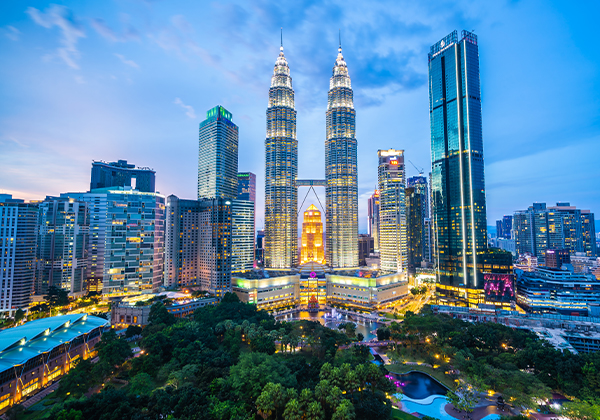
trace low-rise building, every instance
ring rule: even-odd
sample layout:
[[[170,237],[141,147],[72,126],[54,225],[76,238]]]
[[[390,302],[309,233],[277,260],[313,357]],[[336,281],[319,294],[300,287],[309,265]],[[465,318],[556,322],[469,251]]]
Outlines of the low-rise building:
[[[6,329],[0,332],[0,412],[20,402],[61,378],[65,374],[80,360],[95,357],[96,353],[94,347],[99,341],[102,333],[108,321],[102,318],[81,314],[45,318],[29,322],[17,327]]]
[[[529,312],[540,313],[555,313],[564,315],[585,316],[589,314],[589,306],[600,303],[600,282],[592,275],[579,273],[575,273],[571,266],[563,266],[568,269],[557,269],[538,267],[535,271],[529,272],[521,270],[515,270],[517,278],[517,303]]]

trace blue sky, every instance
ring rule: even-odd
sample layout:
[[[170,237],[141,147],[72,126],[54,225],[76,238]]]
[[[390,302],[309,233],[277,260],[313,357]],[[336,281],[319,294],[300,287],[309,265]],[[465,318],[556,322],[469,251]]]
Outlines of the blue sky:
[[[600,76],[597,29],[600,1],[443,1],[431,2],[399,1],[159,1],[109,0],[58,2],[24,1],[2,2],[0,22],[0,190],[24,199],[37,199],[67,191],[88,190],[91,160],[125,160],[157,170],[157,188],[162,194],[196,198],[198,125],[208,109],[219,103],[227,108],[240,129],[240,170],[258,174],[257,223],[261,228],[264,205],[264,157],[265,117],[270,79],[279,46],[279,30],[283,26],[285,52],[291,69],[296,96],[300,178],[324,177],[325,115],[328,85],[337,50],[339,28],[355,95],[359,163],[360,229],[366,230],[366,200],[377,183],[377,149],[400,148],[417,167],[430,168],[430,146],[426,56],[430,46],[455,29],[473,30],[479,36],[488,223],[536,201],[565,202],[600,213]],[[408,163],[409,176],[417,171]],[[308,198],[305,207],[317,200]]]

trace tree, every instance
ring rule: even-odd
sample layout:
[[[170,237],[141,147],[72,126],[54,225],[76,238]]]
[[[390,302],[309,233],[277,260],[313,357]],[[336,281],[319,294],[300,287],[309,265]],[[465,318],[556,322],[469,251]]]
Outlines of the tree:
[[[128,393],[134,396],[147,395],[151,393],[155,387],[153,378],[148,373],[142,372],[134,376],[130,381]]]
[[[354,407],[350,401],[344,398],[336,408],[331,420],[354,420],[356,416],[355,413]]]
[[[79,360],[74,368],[69,371],[68,374],[61,379],[59,387],[59,392],[64,395],[68,394],[75,397],[80,396],[87,392],[90,387],[95,383],[95,378],[92,372],[93,365],[89,359]]]
[[[67,409],[63,409],[57,414],[56,419],[59,420],[83,420],[83,415],[81,411],[72,409],[68,410]]]
[[[305,419],[308,420],[323,420],[325,416],[322,408],[321,404],[315,401],[309,404],[306,411],[305,415]]]
[[[170,313],[168,311],[165,306],[162,302],[155,302],[151,307],[149,316],[148,320],[150,325],[159,325],[157,324],[173,325],[176,321],[174,316]]]
[[[377,337],[378,341],[382,341],[389,340],[391,335],[390,329],[386,327],[381,327],[377,329]]]
[[[564,404],[560,413],[562,415],[572,420],[595,420],[600,419],[600,405],[595,404],[591,404],[587,402],[581,401],[576,401],[574,402],[569,402]]]
[[[142,330],[143,330],[142,327],[135,325],[129,325],[126,331],[125,336],[128,338],[130,338],[141,334]]]
[[[25,312],[21,309],[19,307],[15,313],[14,318],[15,324],[17,324],[25,318]]]
[[[69,302],[68,292],[62,289],[55,286],[50,286],[48,290],[48,295],[44,296],[44,298],[47,302],[50,307],[53,308],[60,307],[68,305],[70,301]]]
[[[356,337],[358,342],[362,342],[364,339],[364,335],[361,333],[357,333]]]
[[[259,416],[260,415],[265,419],[269,418],[271,414],[275,414],[275,418],[278,418],[278,413],[280,409],[284,409],[287,395],[284,388],[281,384],[275,384],[271,382],[265,385],[261,394],[256,401],[256,405]]]
[[[284,420],[302,420],[302,411],[299,403],[297,399],[293,398],[288,401],[285,408],[284,415],[283,413]]]
[[[124,361],[132,355],[131,349],[125,340],[118,338],[114,330],[111,329],[103,334],[101,339],[96,348],[101,361],[113,367],[121,365]]]

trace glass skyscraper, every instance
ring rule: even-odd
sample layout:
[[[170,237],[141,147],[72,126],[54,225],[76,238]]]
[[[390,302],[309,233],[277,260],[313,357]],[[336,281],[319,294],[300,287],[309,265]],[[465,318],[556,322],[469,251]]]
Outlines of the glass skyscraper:
[[[434,234],[437,245],[435,249],[437,266],[438,293],[453,298],[467,298],[468,289],[482,289],[484,285],[481,272],[477,269],[478,255],[487,249],[486,203],[485,193],[480,84],[477,35],[463,30],[460,38],[455,30],[431,47],[429,55],[429,84],[432,172],[432,189]]]
[[[335,268],[344,267],[358,267],[358,197],[357,174],[357,141],[355,135],[355,111],[353,103],[353,93],[347,66],[342,54],[342,49],[340,45],[330,81],[330,88],[328,94],[328,105],[326,115],[325,166],[326,184],[326,258],[329,265]]]
[[[116,162],[93,161],[92,165],[91,176],[90,190],[111,187],[129,187],[144,192],[155,192],[155,171],[149,168],[145,167],[136,168],[134,164],[130,164],[125,160],[119,160]],[[132,185],[133,179],[136,182]]]
[[[265,266],[269,268],[288,268],[296,265],[298,257],[297,252],[298,244],[297,217],[298,205],[296,181],[298,170],[298,144],[296,136],[296,114],[290,70],[281,45],[279,56],[276,61],[269,91],[269,101],[266,113],[267,121],[265,148]]]
[[[378,164],[379,200],[380,204],[379,211],[379,230],[380,270],[385,273],[394,273],[406,271],[407,265],[407,237],[405,192],[406,184],[404,160],[404,150],[378,150],[379,166]]]
[[[235,199],[237,195],[238,183],[237,177],[238,159],[238,128],[232,121],[232,114],[220,105],[208,110],[206,120],[200,123],[199,136],[198,181],[198,199],[211,198]]]
[[[374,250],[375,253],[379,253],[379,218],[380,196],[379,191],[375,190],[374,192],[368,200],[368,234],[373,238]]]

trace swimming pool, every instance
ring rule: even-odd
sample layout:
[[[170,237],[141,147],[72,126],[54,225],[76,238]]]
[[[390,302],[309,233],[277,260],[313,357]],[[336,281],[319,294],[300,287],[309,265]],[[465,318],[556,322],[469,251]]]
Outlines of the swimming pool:
[[[413,399],[404,395],[401,401],[403,411],[410,413],[414,413],[414,412],[441,420],[456,420],[454,417],[445,412],[445,407],[447,403],[446,398],[438,395],[432,395],[426,398],[420,399]],[[496,420],[500,419],[500,416],[495,414],[491,414],[481,419],[482,420]]]

